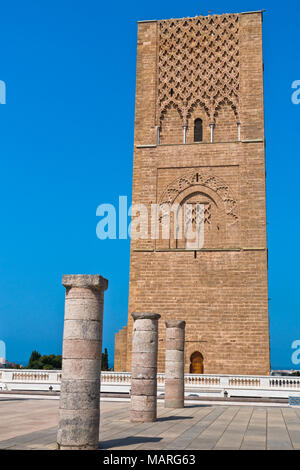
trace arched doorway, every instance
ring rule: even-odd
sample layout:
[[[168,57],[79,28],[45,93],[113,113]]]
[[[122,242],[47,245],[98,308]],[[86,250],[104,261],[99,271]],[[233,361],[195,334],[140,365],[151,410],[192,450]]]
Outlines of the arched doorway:
[[[202,354],[199,352],[197,351],[193,353],[190,358],[190,373],[193,374],[203,374],[204,372],[204,363],[203,365],[204,360]]]

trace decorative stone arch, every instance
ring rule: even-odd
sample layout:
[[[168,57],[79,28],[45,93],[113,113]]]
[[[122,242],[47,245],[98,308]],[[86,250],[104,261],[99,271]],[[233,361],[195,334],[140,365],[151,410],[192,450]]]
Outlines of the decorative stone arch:
[[[195,100],[188,110],[186,118],[186,123],[187,129],[186,136],[187,143],[195,143],[194,134],[194,124],[197,119],[202,119],[202,142],[210,142],[210,118],[209,111],[207,107],[204,102],[199,99],[195,99]]]
[[[199,195],[199,203],[201,203],[201,197],[211,201],[213,206],[217,208],[218,218],[217,225],[220,232],[220,236],[226,232],[226,227],[234,224],[238,222],[237,206],[237,202],[228,185],[222,179],[218,177],[200,170],[195,169],[176,179],[168,186],[160,197],[159,204],[161,211],[160,224],[167,217],[171,207],[180,206],[193,196]],[[182,244],[176,244],[176,237],[174,231],[174,213],[171,211],[170,230],[170,235],[169,248],[183,248]]]
[[[165,106],[160,116],[160,125],[165,118],[167,114],[170,109],[173,109],[177,111],[181,119],[183,118],[183,116],[180,107],[172,100],[170,100]]]
[[[188,188],[198,186],[202,186],[209,190],[213,191],[215,195],[220,197],[224,203],[226,215],[229,217],[231,225],[238,221],[237,208],[237,202],[228,185],[219,177],[203,171],[195,169],[188,172],[184,175],[176,179],[170,184],[167,187],[160,197],[159,205],[167,204],[172,205],[179,194]]]
[[[191,201],[195,201],[206,206],[210,207],[210,212],[214,214],[214,223],[217,227],[219,239],[224,236],[226,228],[226,216],[224,202],[214,191],[201,185],[193,185],[181,192],[174,201],[173,204],[176,204],[180,208]],[[170,229],[171,229],[170,238],[170,248],[185,248],[185,239],[178,240],[174,232],[175,225],[172,218],[171,220]],[[176,216],[177,222],[179,218],[178,214],[179,210],[178,208]],[[172,212],[171,217],[175,216]],[[180,215],[183,219],[183,214]]]
[[[182,119],[183,121],[182,113],[178,105],[171,100],[164,109],[160,117],[159,128],[159,143],[168,143],[173,142],[182,143]]]
[[[226,98],[220,98],[216,105],[213,121],[214,125],[214,137],[213,135],[214,142],[235,141],[240,140],[240,120],[238,110],[234,103],[230,99]]]
[[[187,112],[187,119],[188,121],[191,117],[193,112],[198,108],[200,108],[207,117],[208,119],[210,116],[209,110],[204,101],[198,98],[195,98],[193,102],[191,104]]]
[[[233,112],[236,119],[236,121],[237,125],[240,121],[239,113],[237,107],[232,100],[226,97],[222,97],[216,102],[215,106],[214,115],[213,114],[214,123],[216,123],[216,118],[218,117],[218,113],[219,113],[223,106],[227,105],[230,106],[230,107]]]

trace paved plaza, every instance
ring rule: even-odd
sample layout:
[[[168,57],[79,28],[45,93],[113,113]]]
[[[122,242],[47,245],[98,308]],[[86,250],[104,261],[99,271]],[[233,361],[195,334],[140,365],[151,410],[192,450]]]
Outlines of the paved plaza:
[[[300,449],[300,410],[296,408],[290,408],[286,406],[256,406],[228,404],[210,404],[206,403],[188,404],[181,410],[175,410],[165,409],[162,402],[158,404],[158,421],[154,423],[134,424],[130,422],[129,415],[130,402],[120,401],[101,401],[101,421],[100,448],[111,450],[178,450],[223,449],[282,449],[287,450]],[[55,449],[58,418],[59,400],[9,398],[0,397],[0,449],[32,449]]]

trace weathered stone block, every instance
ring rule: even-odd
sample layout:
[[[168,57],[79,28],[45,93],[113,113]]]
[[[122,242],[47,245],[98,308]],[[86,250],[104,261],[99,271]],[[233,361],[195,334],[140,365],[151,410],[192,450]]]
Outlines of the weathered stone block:
[[[93,324],[95,323],[88,320],[65,320],[64,325],[64,339],[68,339],[93,340],[100,341],[102,332],[102,326],[99,320],[99,325]]]
[[[79,449],[77,450],[93,449],[97,449],[99,445],[99,412],[93,409],[91,410],[80,409],[76,410],[70,410],[60,409],[59,416],[59,424],[57,440],[60,447],[67,448],[71,447]]]
[[[69,339],[65,339],[63,346],[63,357],[66,359],[79,359],[83,358],[88,359],[96,359],[98,362],[101,355],[100,344],[100,340],[87,340]]]
[[[100,380],[91,381],[83,380],[64,380],[63,378],[61,385],[61,390],[60,409],[74,410],[87,409],[94,409],[99,411],[99,400]]]
[[[136,423],[145,422],[155,422],[157,418],[157,413],[156,408],[149,411],[144,411],[146,410],[141,411],[137,411],[133,410],[130,411],[130,418],[132,422],[138,422]]]
[[[135,379],[143,379],[141,378],[148,379],[156,379],[157,373],[157,368],[153,367],[149,367],[145,364],[142,366],[134,364],[133,363],[132,368],[131,377]],[[153,363],[152,361],[151,364]]]
[[[132,396],[137,395],[152,396],[156,396],[157,392],[157,383],[156,379],[151,379],[144,378],[140,379],[132,379],[131,384],[131,394]]]
[[[76,359],[64,358],[63,361],[63,378],[67,380],[79,380],[77,379],[88,380],[92,378],[98,379],[99,374],[101,365],[100,362],[100,358],[94,359]]]

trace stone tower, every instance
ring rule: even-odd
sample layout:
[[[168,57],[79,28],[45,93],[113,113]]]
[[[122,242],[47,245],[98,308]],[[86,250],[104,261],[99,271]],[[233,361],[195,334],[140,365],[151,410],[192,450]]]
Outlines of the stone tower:
[[[133,180],[133,203],[146,205],[148,209],[154,203],[164,206],[190,204],[192,219],[193,207],[198,202],[204,209],[204,244],[193,249],[184,238],[177,240],[171,226],[169,239],[145,237],[131,241],[130,281],[128,326],[116,335],[116,351],[115,370],[131,370],[132,312],[159,312],[163,318],[160,323],[158,371],[164,371],[165,347],[165,320],[185,320],[186,327],[185,373],[268,375],[270,366],[269,347],[265,177],[265,150],[263,92],[262,11],[155,21],[138,22],[136,105]]]

